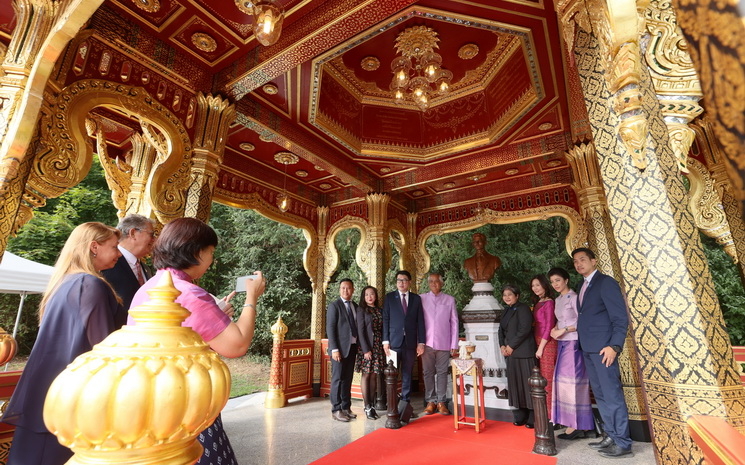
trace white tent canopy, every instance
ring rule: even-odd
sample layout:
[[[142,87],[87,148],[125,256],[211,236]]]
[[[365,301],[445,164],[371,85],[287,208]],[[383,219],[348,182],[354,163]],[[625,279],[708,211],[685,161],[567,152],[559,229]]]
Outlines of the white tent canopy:
[[[21,298],[12,335],[15,339],[25,299],[27,294],[39,294],[44,292],[53,272],[53,267],[34,262],[15,255],[5,250],[0,263],[0,293],[20,294]]]
[[[53,271],[53,267],[34,262],[5,251],[0,264],[0,293],[25,294],[36,294],[43,293],[51,276]]]

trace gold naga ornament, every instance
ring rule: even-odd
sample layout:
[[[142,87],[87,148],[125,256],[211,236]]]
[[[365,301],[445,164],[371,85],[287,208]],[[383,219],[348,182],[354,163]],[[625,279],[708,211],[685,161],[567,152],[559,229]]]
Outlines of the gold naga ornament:
[[[195,331],[180,324],[191,313],[174,301],[180,292],[174,288],[170,273],[166,272],[156,287],[147,291],[151,300],[131,310],[136,325],[123,327],[109,336],[90,351],[79,356],[55,379],[48,392],[43,411],[45,424],[63,445],[72,449],[75,454],[66,464],[95,465],[130,463],[141,465],[157,464],[178,465],[194,464],[204,450],[195,438],[214,421],[228,400],[231,383],[229,369]]]
[[[0,365],[4,365],[9,362],[13,359],[17,351],[17,344],[14,338],[9,334],[0,326]]]

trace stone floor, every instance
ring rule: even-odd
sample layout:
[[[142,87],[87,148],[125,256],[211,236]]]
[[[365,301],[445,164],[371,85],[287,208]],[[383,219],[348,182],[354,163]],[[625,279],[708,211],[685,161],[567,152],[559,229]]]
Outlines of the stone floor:
[[[360,418],[348,423],[333,421],[330,414],[330,405],[327,399],[318,398],[296,401],[282,409],[264,409],[263,404],[265,392],[230,400],[222,413],[225,426],[240,465],[297,465],[307,464],[385,425],[384,418],[374,421],[364,419],[361,401],[354,401],[351,408]],[[651,465],[656,463],[652,443],[633,443],[634,456],[630,458],[614,459],[604,458],[586,445],[590,439],[567,441],[557,439],[558,465]],[[421,413],[423,401],[414,398],[412,403],[417,413]],[[356,465],[363,465],[365,460],[360,460]]]

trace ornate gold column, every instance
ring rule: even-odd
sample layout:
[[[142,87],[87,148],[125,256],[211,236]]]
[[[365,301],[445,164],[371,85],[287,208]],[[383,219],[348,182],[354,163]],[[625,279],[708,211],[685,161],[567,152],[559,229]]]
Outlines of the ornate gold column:
[[[725,417],[741,431],[745,430],[745,391],[741,385],[711,277],[692,216],[687,207],[686,190],[679,177],[677,161],[669,140],[668,131],[648,70],[640,65],[641,55],[629,49],[606,47],[622,36],[628,38],[628,26],[636,32],[636,44],[642,27],[615,17],[617,5],[591,1],[576,11],[581,17],[573,18],[577,29],[573,44],[597,149],[601,177],[608,204],[608,211],[630,310],[630,325],[639,361],[639,368],[659,463],[700,463],[703,457],[686,430],[685,419],[693,413]],[[629,113],[629,99],[635,100],[636,108]]]
[[[598,267],[601,271],[614,277],[623,285],[621,267],[616,250],[616,243],[608,210],[594,143],[590,142],[577,145],[565,154],[573,172],[573,187],[578,195],[582,217],[589,234],[589,247],[595,252],[598,260]],[[619,359],[625,398],[627,403],[632,434],[636,438],[649,440],[649,430],[646,423],[648,419],[638,372],[637,353],[632,335],[628,333],[623,353]]]
[[[304,266],[310,278],[312,287],[312,307],[310,331],[310,338],[315,341],[313,368],[313,386],[314,396],[320,396],[320,391],[322,360],[321,342],[325,334],[326,299],[325,293],[328,282],[326,270],[329,265],[326,255],[329,208],[325,206],[317,207],[318,219],[316,230],[304,257]]]
[[[197,95],[197,121],[195,126],[194,145],[191,172],[192,182],[188,189],[185,212],[185,216],[197,218],[206,222],[209,218],[212,201],[212,194],[217,181],[217,176],[222,160],[227,137],[227,130],[235,118],[235,106],[221,96],[204,95],[200,91]]]
[[[417,213],[407,213],[406,237],[402,238],[393,238],[400,255],[400,260],[399,269],[403,269],[409,271],[412,276],[411,288],[412,292],[417,292],[418,285],[423,278],[423,275],[426,270],[422,270],[421,258],[417,252],[416,248],[417,242],[416,227]]]
[[[156,156],[156,148],[149,144],[143,136],[139,133],[135,133],[131,136],[132,150],[126,156],[127,163],[131,168],[131,184],[126,203],[126,214],[137,213],[150,218],[154,217],[152,206],[147,201],[145,196],[147,189],[147,183],[152,169],[155,164]]]
[[[366,241],[357,248],[356,261],[367,277],[368,284],[376,288],[381,296],[385,293],[385,278],[390,260],[390,247],[388,237],[386,233],[387,229],[388,205],[390,201],[390,195],[383,193],[370,193],[366,197],[368,215],[366,232],[363,236]]]

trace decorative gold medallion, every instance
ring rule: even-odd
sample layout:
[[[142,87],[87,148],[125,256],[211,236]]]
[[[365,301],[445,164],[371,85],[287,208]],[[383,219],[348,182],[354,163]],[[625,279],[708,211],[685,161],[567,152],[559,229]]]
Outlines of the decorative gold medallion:
[[[331,188],[332,186],[331,184],[327,183],[321,183],[320,185],[319,183],[319,188],[324,189],[322,190],[327,190]]]
[[[479,52],[479,47],[473,43],[469,43],[464,45],[459,49],[458,54],[459,58],[466,60],[473,59]]]
[[[279,163],[287,165],[296,164],[299,160],[298,156],[290,152],[277,152],[274,156],[274,160]]]
[[[315,169],[318,171],[325,171],[325,169],[317,165],[315,165],[314,168]]]
[[[269,83],[270,84],[265,84],[262,88],[263,92],[269,95],[276,95],[278,92],[278,88],[275,84]]]
[[[255,150],[255,145],[249,142],[243,142],[239,144],[239,147],[241,150],[248,151],[246,152]]]
[[[539,130],[544,131],[551,129],[553,126],[553,124],[549,122],[545,122],[541,124],[538,127]]]
[[[448,182],[444,184],[443,187],[447,189],[450,189],[455,187],[455,183],[453,182]]]
[[[408,58],[419,57],[427,53],[433,52],[435,48],[439,48],[438,44],[439,40],[437,32],[426,26],[415,26],[405,30],[398,35],[396,39],[396,48],[398,53],[403,56]]]
[[[417,190],[412,193],[413,196],[418,197],[424,195],[424,191],[420,190]]]
[[[515,168],[513,168],[505,171],[505,174],[509,176],[511,176],[519,173],[519,170]]]
[[[480,180],[484,178],[487,175],[485,174],[481,174],[477,175],[469,176],[467,179],[475,182]]]
[[[382,174],[386,174],[391,172],[391,168],[387,167],[383,167],[379,169]]]
[[[295,175],[301,178],[303,178],[307,177],[309,173],[307,171],[303,170],[297,170],[295,173]]]
[[[562,162],[559,160],[554,159],[556,160],[551,160],[547,162],[547,166],[550,167],[556,167],[562,165]]]
[[[373,56],[367,56],[362,59],[360,64],[362,68],[367,71],[374,71],[378,69],[380,65],[379,59]]]
[[[161,7],[159,0],[133,0],[133,3],[139,8],[147,12],[152,13],[159,11]]]
[[[192,43],[200,50],[204,52],[213,52],[217,49],[217,44],[214,38],[207,34],[199,32],[200,33],[194,33],[191,37]]]

